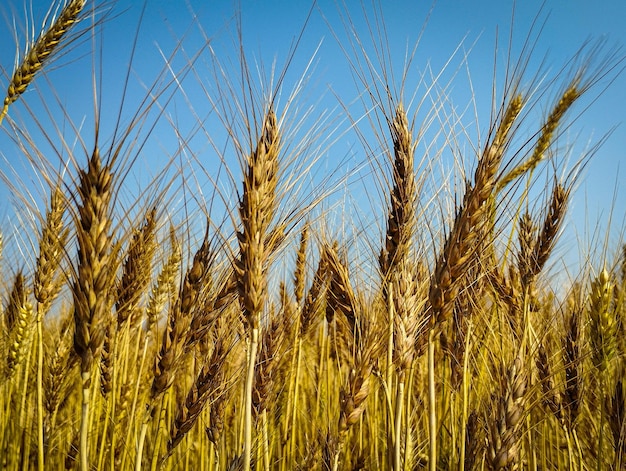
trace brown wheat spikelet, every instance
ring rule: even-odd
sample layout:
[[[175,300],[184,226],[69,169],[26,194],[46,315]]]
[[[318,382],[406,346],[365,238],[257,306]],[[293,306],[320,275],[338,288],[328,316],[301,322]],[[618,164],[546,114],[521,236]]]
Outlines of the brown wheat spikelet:
[[[215,393],[219,391],[224,377],[224,365],[228,350],[221,339],[216,339],[211,356],[207,360],[200,373],[196,378],[183,403],[180,404],[174,423],[170,431],[170,438],[167,447],[167,453],[164,459],[171,455],[174,449],[191,429],[204,409],[205,405],[212,400],[217,400]]]
[[[495,470],[503,469],[508,470],[518,469],[520,463],[519,448],[521,420],[524,414],[524,397],[526,390],[526,376],[521,358],[517,358],[504,376],[505,381],[503,394],[496,401],[495,420],[491,420],[489,446],[490,450],[488,464],[489,468]]]
[[[481,438],[485,439],[482,433],[483,426],[481,426],[481,419],[478,413],[472,410],[468,418],[466,426],[466,435],[464,463],[464,469],[469,471],[474,470],[477,463],[480,457],[481,447]]]
[[[4,322],[4,326],[7,332],[11,332],[15,326],[19,319],[19,306],[25,305],[27,301],[27,291],[24,276],[21,270],[19,270],[14,277],[13,284],[3,311]]]
[[[31,303],[27,301],[23,304],[17,306],[16,321],[10,337],[10,342],[7,360],[8,374],[9,378],[15,372],[17,365],[22,362],[30,333],[30,325],[33,320],[33,308]]]
[[[252,397],[253,410],[253,414],[257,419],[261,414],[273,401],[280,378],[278,374],[278,369],[280,357],[284,353],[282,344],[285,334],[285,318],[274,315],[269,321],[267,326],[264,330],[261,338],[259,352],[256,363]]]
[[[152,259],[155,247],[156,213],[156,208],[152,207],[147,213],[143,224],[140,229],[135,231],[129,245],[126,258],[123,264],[123,272],[117,288],[117,296],[115,304],[118,324],[122,325],[130,318],[130,325],[133,326],[136,322],[138,304],[151,279]]]
[[[65,227],[63,220],[65,209],[65,199],[60,187],[56,186],[53,190],[50,199],[50,206],[47,212],[40,239],[39,255],[37,259],[33,287],[33,294],[39,304],[38,309],[41,314],[47,313],[49,306],[59,293],[62,285],[61,280],[57,275],[64,249],[69,233],[69,229]]]
[[[337,243],[332,246],[326,246],[324,254],[326,260],[329,280],[329,284],[327,292],[327,319],[330,323],[334,319],[337,325],[338,339],[343,342],[338,346],[341,352],[345,353],[349,356],[352,351],[352,344],[358,344],[361,334],[357,318],[358,301],[355,293],[353,290],[348,270],[345,264],[341,259],[337,251]]]
[[[209,424],[205,429],[207,437],[214,445],[217,445],[222,435],[224,428],[224,418],[226,403],[226,394],[222,385],[215,392],[214,399],[211,403],[210,408]]]
[[[327,283],[327,273],[326,258],[323,254],[320,259],[310,287],[308,291],[301,311],[300,328],[300,332],[303,337],[306,334],[315,321],[315,316],[321,308],[321,304]]]
[[[578,418],[581,406],[583,394],[582,355],[581,349],[582,341],[581,323],[582,319],[582,309],[579,307],[574,307],[566,320],[566,332],[562,342],[563,347],[562,351],[565,368],[565,388],[562,403],[565,414],[566,423],[569,430],[573,430],[575,424]]]
[[[15,372],[16,367],[20,362],[23,356],[26,341],[29,333],[30,325],[29,325],[32,320],[32,307],[28,300],[28,293],[25,283],[24,277],[20,269],[15,276],[11,290],[6,304],[4,310],[4,318],[6,330],[8,337],[7,367],[6,374],[9,379]]]
[[[535,246],[538,232],[536,227],[530,214],[526,212],[520,218],[518,224],[518,240],[519,246],[517,254],[517,266],[520,276],[522,287],[528,287],[533,277],[534,270],[537,264],[534,259],[536,252]]]
[[[592,281],[590,298],[589,303],[589,320],[590,339],[592,350],[592,360],[594,365],[601,371],[606,370],[614,356],[616,352],[617,321],[612,307],[614,285],[611,274],[604,268],[597,277]]]
[[[497,188],[498,192],[519,177],[534,169],[543,159],[554,138],[554,134],[566,112],[582,94],[584,90],[580,86],[580,77],[576,77],[569,85],[554,107],[543,125],[532,154],[529,158],[510,171],[498,181]]]
[[[414,152],[415,144],[409,126],[408,119],[401,103],[396,109],[395,117],[390,124],[390,128],[394,150],[393,175],[393,185],[390,195],[390,206],[388,214],[385,242],[379,258],[379,263],[383,278],[387,278],[395,266],[401,264],[408,254],[416,222],[415,217],[416,189],[414,166]]]
[[[170,253],[157,278],[151,289],[146,308],[146,313],[148,324],[147,331],[150,332],[152,328],[159,320],[159,316],[164,308],[168,299],[174,291],[180,268],[182,256],[180,245],[172,228],[170,231]]]
[[[75,271],[75,278],[71,287],[74,301],[74,315],[75,319],[74,346],[76,353],[81,359],[81,372],[88,373],[104,341],[107,317],[110,313],[111,289],[115,273],[112,271],[111,248],[112,244],[110,230],[111,221],[109,215],[112,192],[112,173],[110,167],[102,164],[99,148],[96,146],[90,159],[86,171],[81,170],[79,174],[78,201],[78,217],[76,221],[76,230],[78,245],[78,264]]]
[[[496,175],[510,138],[509,133],[523,105],[522,95],[517,95],[510,101],[491,142],[487,146],[480,159],[474,174],[474,184],[466,189],[462,205],[456,216],[451,230],[438,257],[431,281],[429,300],[432,308],[431,319],[433,325],[439,324],[451,317],[454,301],[459,290],[458,281],[465,273],[472,258],[486,235],[483,226],[490,217],[487,203],[491,197],[496,180]]]
[[[393,355],[395,367],[401,372],[406,372],[413,361],[414,355],[419,352],[414,346],[423,341],[423,337],[426,331],[427,319],[422,316],[427,299],[425,293],[418,288],[419,278],[408,262],[404,262],[397,272],[393,275],[394,287],[394,307],[395,313],[393,325],[394,329],[394,344]]]
[[[340,434],[346,433],[350,427],[358,423],[365,410],[365,402],[371,390],[371,364],[364,362],[357,365],[349,371],[348,379],[340,393],[340,409],[339,430]]]
[[[44,356],[44,373],[43,377],[44,387],[44,406],[49,416],[54,414],[56,410],[64,404],[68,397],[71,391],[70,387],[75,379],[75,375],[72,374],[77,364],[77,358],[73,353],[72,337],[73,323],[69,317],[65,316],[58,329],[58,333],[53,336],[45,343],[46,353]]]
[[[250,328],[258,327],[259,316],[263,309],[266,289],[265,264],[267,260],[268,251],[266,244],[276,205],[276,194],[279,147],[280,146],[278,125],[274,111],[270,108],[265,117],[261,134],[255,150],[249,154],[244,178],[243,191],[239,206],[242,229],[238,234],[240,257],[235,263],[238,285],[238,290],[244,309],[244,316]]]
[[[532,275],[537,276],[543,269],[552,251],[566,211],[569,192],[563,185],[556,183],[553,189],[548,210],[541,230],[534,245],[534,253],[531,259],[534,263]]]
[[[113,342],[116,341],[112,338],[117,333],[112,322],[109,322],[105,330],[105,336],[101,352],[100,365],[100,390],[102,395],[106,398],[111,391],[112,387],[112,380],[114,357],[113,359],[114,351]]]
[[[309,236],[309,228],[308,224],[305,224],[301,232],[300,239],[300,243],[297,254],[294,275],[294,293],[296,305],[301,310],[304,296],[306,277],[306,253]]]
[[[60,15],[52,24],[35,42],[28,50],[23,61],[14,72],[8,87],[7,93],[5,97],[2,111],[0,113],[0,124],[8,110],[9,106],[16,101],[34,79],[35,75],[40,71],[46,61],[54,51],[58,49],[59,44],[70,28],[76,23],[77,19],[85,4],[85,0],[72,0],[62,9]]]
[[[561,401],[561,396],[559,392],[555,387],[553,379],[548,355],[545,347],[542,343],[537,352],[536,364],[542,389],[542,402],[554,415],[559,421],[563,421]]]
[[[186,345],[194,309],[198,308],[198,300],[213,259],[214,253],[210,246],[208,238],[206,235],[203,243],[194,256],[193,262],[184,278],[177,301],[170,309],[166,326],[163,336],[160,349],[157,355],[154,367],[154,375],[151,392],[153,401],[170,388],[175,379],[176,372],[186,352]]]

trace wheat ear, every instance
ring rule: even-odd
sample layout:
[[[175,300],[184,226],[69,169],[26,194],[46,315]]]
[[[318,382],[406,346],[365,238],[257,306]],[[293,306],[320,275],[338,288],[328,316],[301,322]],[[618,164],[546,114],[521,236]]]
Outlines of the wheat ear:
[[[170,252],[168,257],[157,277],[156,281],[151,288],[146,308],[146,315],[148,324],[146,329],[148,333],[152,331],[153,326],[156,325],[169,297],[173,297],[175,290],[176,281],[179,274],[182,256],[181,252],[181,248],[173,228],[170,228]]]
[[[170,432],[170,438],[168,442],[166,455],[160,460],[163,462],[172,454],[176,446],[179,444],[195,423],[209,400],[216,400],[215,393],[220,389],[224,376],[224,372],[223,368],[228,352],[228,350],[221,339],[217,339],[214,344],[213,351],[197,377],[188,393],[184,402],[179,406],[173,426]]]
[[[11,378],[22,360],[29,335],[30,325],[33,319],[33,309],[32,305],[28,300],[28,293],[26,289],[24,278],[20,270],[16,275],[14,281],[5,310],[5,321],[7,329],[9,333],[9,350],[7,356],[7,378]]]
[[[400,469],[401,454],[400,443],[400,434],[406,373],[413,360],[415,338],[420,327],[417,317],[421,310],[413,268],[415,264],[410,259],[411,244],[416,225],[415,206],[417,198],[416,181],[414,166],[414,153],[415,145],[406,113],[403,106],[399,104],[396,109],[395,116],[389,125],[392,139],[394,156],[392,182],[384,247],[379,258],[379,264],[383,278],[382,291],[388,314],[387,384],[391,384],[391,374],[392,364],[396,365],[398,381],[395,407],[394,452],[394,469]]]
[[[542,401],[547,408],[552,412],[557,419],[561,422],[563,421],[561,398],[559,391],[555,389],[552,373],[547,352],[545,346],[541,344],[537,353],[536,364],[542,389]]]
[[[581,351],[582,339],[581,325],[582,317],[582,313],[579,308],[574,307],[566,320],[566,333],[562,340],[562,350],[563,362],[565,366],[565,387],[563,401],[564,416],[568,430],[573,431],[578,418],[582,402],[583,384],[582,366],[583,356]]]
[[[439,324],[448,319],[452,313],[454,300],[459,289],[458,281],[466,271],[471,259],[484,236],[483,226],[489,217],[487,203],[492,194],[495,184],[497,171],[510,138],[510,131],[523,105],[522,95],[517,95],[510,103],[497,129],[492,142],[488,144],[480,159],[474,175],[474,184],[466,189],[462,205],[455,218],[453,225],[437,261],[431,283],[429,298],[432,309],[432,324]]]
[[[589,324],[592,361],[597,370],[599,389],[599,407],[598,442],[597,447],[599,451],[603,450],[604,435],[605,409],[604,405],[608,380],[611,374],[610,366],[617,350],[617,343],[618,323],[615,315],[613,303],[613,295],[615,287],[612,275],[604,267],[599,275],[592,281],[589,305]],[[601,470],[601,461],[598,456],[597,469]]]
[[[583,90],[579,87],[579,77],[572,81],[550,113],[545,122],[542,128],[532,154],[528,159],[517,166],[498,180],[496,191],[498,193],[513,181],[536,168],[543,159],[554,138],[554,134],[566,112],[582,94]]]
[[[132,236],[124,263],[122,275],[117,288],[117,297],[115,303],[118,324],[120,328],[130,317],[130,326],[134,327],[138,322],[137,315],[138,305],[150,281],[152,274],[152,260],[155,248],[156,212],[156,208],[152,207],[147,213],[143,224]]]
[[[591,285],[591,292],[589,304],[589,313],[590,323],[589,327],[592,350],[592,361],[601,374],[608,368],[616,352],[617,331],[618,325],[612,307],[614,285],[611,274],[604,268]]]
[[[520,426],[522,417],[524,413],[524,398],[526,390],[526,377],[521,359],[517,358],[509,369],[505,376],[504,394],[497,399],[497,406],[495,412],[495,420],[491,420],[490,433],[490,454],[488,462],[489,468],[495,471],[503,469],[516,469],[520,461],[519,454]]]
[[[344,383],[340,391],[340,411],[338,431],[339,435],[333,459],[333,470],[338,470],[340,457],[347,433],[352,426],[359,422],[365,410],[366,401],[371,389],[371,372],[378,353],[378,343],[373,332],[371,324],[365,315],[362,305],[352,287],[347,267],[341,260],[337,251],[337,244],[325,247],[324,255],[326,259],[330,281],[329,283],[327,303],[331,305],[337,325],[341,342],[340,351],[344,355],[349,368],[348,378]]]
[[[0,117],[0,124],[7,113],[9,106],[19,98],[34,79],[35,75],[38,73],[54,51],[58,49],[59,44],[70,28],[76,23],[78,16],[84,7],[86,0],[73,0],[61,10],[60,15],[52,24],[35,42],[27,52],[24,59],[20,65],[14,72],[8,87]]]
[[[193,262],[186,274],[181,287],[179,296],[175,304],[170,310],[160,349],[155,362],[154,375],[151,391],[151,400],[152,404],[168,389],[172,386],[177,371],[185,353],[185,344],[189,334],[188,330],[191,324],[192,310],[198,308],[197,302],[209,267],[214,254],[206,237],[203,243],[194,256]]]

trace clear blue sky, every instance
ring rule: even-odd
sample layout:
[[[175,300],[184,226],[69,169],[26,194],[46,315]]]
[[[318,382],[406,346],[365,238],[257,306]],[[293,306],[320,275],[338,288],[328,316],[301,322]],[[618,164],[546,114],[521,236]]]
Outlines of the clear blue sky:
[[[185,66],[184,53],[191,57],[203,44],[198,25],[202,26],[218,59],[232,72],[236,70],[236,13],[240,8],[245,51],[253,69],[258,62],[268,70],[275,58],[279,71],[286,60],[289,47],[299,35],[310,8],[311,1],[190,1],[147,0],[124,113],[131,113],[144,93],[141,83],[152,84],[163,66],[164,58],[179,44],[185,45],[172,62],[175,70]],[[417,77],[430,67],[436,74],[456,51],[440,82],[452,81],[447,90],[447,109],[465,110],[470,103],[468,83],[472,83],[479,115],[477,124],[471,108],[460,118],[470,137],[475,137],[476,125],[483,135],[488,127],[494,56],[497,60],[497,77],[501,81],[511,27],[512,2],[493,0],[440,0],[434,5],[412,64],[406,93],[416,89],[416,101],[421,98]],[[589,238],[600,224],[600,232],[605,231],[612,206],[614,214],[610,244],[618,243],[626,211],[626,170],[621,162],[626,151],[626,74],[622,73],[610,84],[604,80],[589,93],[596,101],[582,100],[568,117],[568,121],[585,111],[559,140],[559,148],[575,143],[570,160],[575,160],[589,143],[598,142],[611,128],[616,128],[590,162],[579,179],[571,205],[566,236],[559,253],[572,260],[578,257],[575,237]],[[537,14],[534,38],[538,37],[526,79],[530,79],[538,64],[545,59],[543,71],[551,78],[586,40],[606,39],[608,46],[626,46],[626,3],[622,0],[591,2],[584,0],[546,0],[522,0],[516,7],[512,38],[514,53],[519,52]],[[357,120],[364,107],[352,104],[359,94],[332,29],[345,47],[348,43],[335,1],[319,0],[315,8],[285,80],[285,97],[292,89],[319,45],[307,83],[298,100],[294,115],[302,117],[307,106],[315,106],[312,118],[304,118],[303,127],[329,109],[337,121],[327,122],[332,129],[346,129],[347,123],[341,113],[344,104]],[[89,136],[92,119],[90,40],[84,40],[56,59],[32,88],[9,110],[10,117],[29,123],[25,102],[40,116],[44,116],[37,90],[49,99],[52,89],[76,126],[85,121],[83,135]],[[97,40],[103,44],[103,88],[104,130],[119,111],[125,74],[143,2],[128,0],[116,0]],[[407,45],[412,46],[418,38],[431,7],[426,1],[382,1],[393,71],[400,75]],[[15,43],[12,24],[17,25],[22,51],[24,24],[39,26],[50,2],[31,0],[5,0],[0,7],[0,85],[4,90],[14,62]],[[208,50],[196,61],[198,76],[189,75],[182,86],[188,101],[178,95],[168,109],[168,115],[177,122],[183,135],[191,135],[199,119],[189,112],[190,104],[208,124],[215,118],[201,87],[204,83],[210,91],[211,61]],[[130,183],[147,181],[162,168],[178,146],[170,125],[164,123],[150,136],[128,179]],[[355,135],[349,131],[331,148],[316,175],[319,180],[335,161],[344,169],[353,169],[368,158]],[[26,164],[9,139],[10,131],[0,131],[0,170],[15,182],[14,171],[29,188],[38,187],[36,172]],[[215,152],[198,131],[187,149],[198,153],[197,160],[213,178],[221,178],[211,166]],[[363,169],[352,192],[365,213],[372,204],[365,193],[379,184]],[[10,191],[3,182],[0,187],[2,227],[19,225],[12,216]],[[357,31],[369,40],[360,2],[346,1]],[[545,114],[566,81],[565,75],[538,104],[537,115]],[[226,141],[217,122],[208,125],[217,146]],[[468,153],[462,157],[470,168],[473,164],[470,143],[459,143]],[[369,192],[376,205],[385,203],[378,190]],[[236,184],[240,172],[234,159],[233,177]],[[59,117],[54,120],[67,132],[67,122]],[[122,204],[130,205],[134,197],[128,194]],[[50,129],[50,120],[41,117],[43,126]],[[59,157],[52,157],[54,167],[59,168]],[[500,51],[494,53],[496,34]]]

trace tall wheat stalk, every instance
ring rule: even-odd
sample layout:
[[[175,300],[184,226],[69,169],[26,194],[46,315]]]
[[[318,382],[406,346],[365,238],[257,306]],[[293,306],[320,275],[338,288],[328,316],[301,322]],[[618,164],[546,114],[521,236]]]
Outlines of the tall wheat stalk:
[[[257,351],[259,341],[260,321],[266,299],[266,266],[268,255],[266,244],[270,227],[276,207],[276,193],[280,136],[276,116],[273,110],[269,109],[265,116],[260,136],[256,148],[248,156],[243,183],[243,191],[239,205],[239,211],[242,227],[238,235],[240,254],[235,264],[238,291],[246,324],[249,345],[244,398],[244,416],[243,471],[249,471],[251,464],[252,436],[252,399]]]
[[[418,295],[414,266],[411,260],[411,246],[415,230],[417,195],[414,162],[414,144],[406,113],[401,103],[396,109],[396,114],[390,125],[394,156],[392,182],[393,186],[390,192],[390,200],[385,245],[379,258],[379,263],[383,279],[383,296],[388,307],[389,337],[388,368],[395,364],[397,375],[393,433],[389,441],[393,447],[393,469],[401,470],[401,433],[407,375],[412,364],[415,350],[414,343],[423,324],[418,317],[422,309]],[[388,387],[392,387],[389,372],[387,376]],[[406,434],[411,429],[407,423]]]
[[[110,208],[113,174],[109,165],[103,165],[100,155],[100,150],[97,143],[88,163],[87,169],[79,171],[79,185],[77,189],[77,213],[75,222],[78,247],[78,261],[75,270],[75,277],[71,286],[74,302],[74,318],[75,322],[74,349],[81,361],[82,408],[80,434],[80,470],[85,471],[89,470],[89,414],[92,371],[105,339],[105,328],[109,322],[112,294],[115,272],[113,264]]]
[[[63,281],[59,275],[60,264],[68,237],[68,229],[64,227],[63,216],[65,212],[65,199],[60,187],[56,186],[52,191],[49,209],[41,232],[39,255],[37,261],[34,279],[34,288],[33,293],[37,303],[36,325],[37,339],[37,396],[38,470],[42,471],[45,467],[44,444],[43,395],[43,365],[44,361],[43,328],[44,317],[48,311],[52,303],[59,294]]]

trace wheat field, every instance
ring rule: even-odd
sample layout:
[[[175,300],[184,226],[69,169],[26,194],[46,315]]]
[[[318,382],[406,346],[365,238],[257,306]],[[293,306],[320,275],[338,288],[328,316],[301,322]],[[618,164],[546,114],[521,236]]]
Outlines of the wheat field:
[[[360,90],[361,115],[339,98],[336,113],[346,113],[343,121],[300,105],[306,90],[306,69],[294,84],[287,69],[299,49],[296,41],[282,70],[278,67],[265,84],[243,52],[234,60],[217,56],[209,40],[196,54],[181,48],[165,58],[166,65],[135,108],[122,107],[112,121],[98,92],[98,55],[102,24],[116,22],[115,4],[71,0],[55,3],[40,35],[19,54],[14,68],[2,63],[4,98],[0,124],[43,189],[41,202],[25,188],[12,187],[16,201],[28,209],[13,227],[2,228],[0,372],[0,460],[2,469],[157,470],[577,470],[626,469],[626,410],[623,380],[626,357],[626,244],[601,241],[566,278],[552,269],[576,184],[599,145],[573,160],[557,142],[586,97],[621,70],[624,55],[602,43],[589,42],[550,80],[527,68],[532,47],[503,64],[505,81],[495,86],[489,128],[466,147],[458,139],[477,137],[468,129],[457,130],[456,115],[446,113],[448,91],[435,74],[414,92],[403,70],[394,70],[382,28],[360,33],[379,46],[374,55],[356,38],[343,49]],[[84,80],[93,84],[93,112],[80,121],[57,115],[58,126],[37,115],[29,92],[60,57],[71,58],[77,44],[91,44],[95,67],[84,71]],[[340,165],[307,180],[331,145],[346,138],[348,130],[355,131],[377,185],[376,223],[365,222],[349,208],[357,173]],[[179,146],[162,170],[146,181],[133,173],[162,121],[179,138]],[[204,140],[220,164],[208,191],[179,162],[193,150],[191,140]],[[223,129],[208,128],[188,97],[183,76],[198,82],[203,63],[212,73],[203,97]],[[188,106],[195,133],[188,137],[168,106],[180,97]],[[449,168],[439,161],[448,149],[457,157]],[[345,12],[345,32],[358,38],[349,14]],[[64,74],[61,66],[48,82]]]

